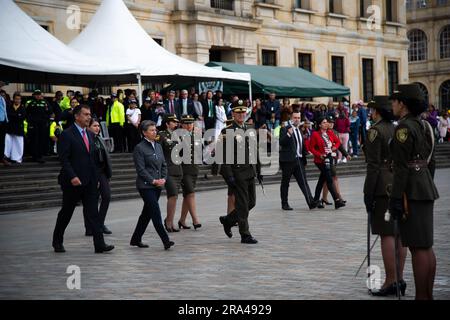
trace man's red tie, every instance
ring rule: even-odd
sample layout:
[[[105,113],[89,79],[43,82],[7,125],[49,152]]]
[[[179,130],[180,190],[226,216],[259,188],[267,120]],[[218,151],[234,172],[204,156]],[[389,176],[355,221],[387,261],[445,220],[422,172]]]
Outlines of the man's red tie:
[[[82,130],[82,134],[83,140],[86,146],[88,153],[89,151],[89,141],[86,134],[85,130]]]

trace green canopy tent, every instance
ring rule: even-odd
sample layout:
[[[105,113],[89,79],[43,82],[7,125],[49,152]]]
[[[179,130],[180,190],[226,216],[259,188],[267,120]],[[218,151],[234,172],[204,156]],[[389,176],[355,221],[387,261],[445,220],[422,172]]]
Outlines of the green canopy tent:
[[[301,68],[280,67],[253,65],[236,64],[221,62],[210,62],[205,65],[211,67],[220,68],[225,71],[238,72],[247,72],[251,74],[252,84],[252,93],[256,96],[263,96],[271,92],[276,93],[279,98],[283,97],[298,98],[329,97],[342,97],[350,95],[350,89],[346,87],[316,75]],[[250,92],[247,84],[229,81],[225,81],[223,90],[225,95],[237,94],[240,95],[246,95]],[[186,89],[190,87],[197,87],[195,82],[174,83],[168,87],[164,88],[166,90]]]
[[[346,87],[316,75],[301,68],[281,67],[253,65],[236,64],[221,62],[209,62],[206,66],[213,67],[221,67],[223,71],[240,72],[247,72],[251,74],[253,95],[263,95],[272,92],[276,93],[278,97],[306,98],[319,97],[342,97],[350,95],[350,89]],[[226,84],[227,87],[231,87],[234,93],[248,93],[248,86],[235,83]]]

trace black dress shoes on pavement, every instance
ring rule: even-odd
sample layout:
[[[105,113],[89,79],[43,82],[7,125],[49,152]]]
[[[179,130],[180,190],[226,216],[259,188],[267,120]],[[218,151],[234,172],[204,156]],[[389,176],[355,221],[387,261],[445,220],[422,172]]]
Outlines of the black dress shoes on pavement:
[[[111,235],[112,233],[112,231],[111,231],[105,226],[104,225],[102,229],[103,233],[104,234]]]
[[[347,205],[341,200],[337,200],[339,201],[335,201],[335,209],[340,209],[338,208],[343,207]]]
[[[115,247],[112,245],[106,245],[106,244],[101,247],[97,248],[95,248],[95,253],[101,253],[108,252],[114,249]]]
[[[66,252],[66,251],[63,245],[62,244],[60,245],[53,245],[54,251],[54,252],[58,253],[62,253]]]
[[[131,246],[135,246],[141,248],[149,248],[149,245],[145,244],[140,241],[139,242],[131,241],[130,244]]]
[[[248,244],[256,244],[259,242],[256,239],[251,236],[245,236],[247,237],[242,237],[241,242],[241,243]]]
[[[384,288],[378,289],[380,290],[374,290],[370,293],[374,296],[386,296],[393,295],[397,296],[397,283],[395,282],[390,285]],[[403,279],[399,281],[400,286],[399,289],[401,295],[403,296],[405,295],[406,285],[407,287],[406,283]]]
[[[164,244],[164,249],[166,250],[170,249],[171,246],[174,246],[175,243],[173,241],[169,241],[165,243]]]
[[[282,210],[287,211],[293,211],[293,208],[288,205],[290,204],[282,204]]]
[[[232,238],[233,234],[232,235],[231,227],[228,223],[226,219],[226,216],[221,216],[219,219],[221,224],[223,225],[224,231],[227,236],[227,237]]]

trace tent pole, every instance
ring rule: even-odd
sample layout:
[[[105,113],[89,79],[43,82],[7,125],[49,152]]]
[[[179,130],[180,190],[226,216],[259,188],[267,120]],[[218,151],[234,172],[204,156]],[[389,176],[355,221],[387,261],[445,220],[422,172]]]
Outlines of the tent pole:
[[[136,74],[136,75],[138,82],[138,94],[139,102],[140,106],[139,107],[143,104],[142,95],[142,85],[141,76],[140,74]]]
[[[251,104],[252,102],[252,88],[251,81],[248,82],[249,88],[249,100]]]

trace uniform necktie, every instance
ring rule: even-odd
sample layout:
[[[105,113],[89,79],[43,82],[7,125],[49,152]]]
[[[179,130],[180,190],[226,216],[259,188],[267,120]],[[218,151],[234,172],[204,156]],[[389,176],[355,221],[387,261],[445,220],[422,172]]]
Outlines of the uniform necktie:
[[[88,153],[89,151],[89,141],[86,134],[85,130],[82,130],[82,134],[83,140],[87,149]]]
[[[173,114],[174,114],[174,110],[173,101],[172,99],[170,102],[170,113]]]

